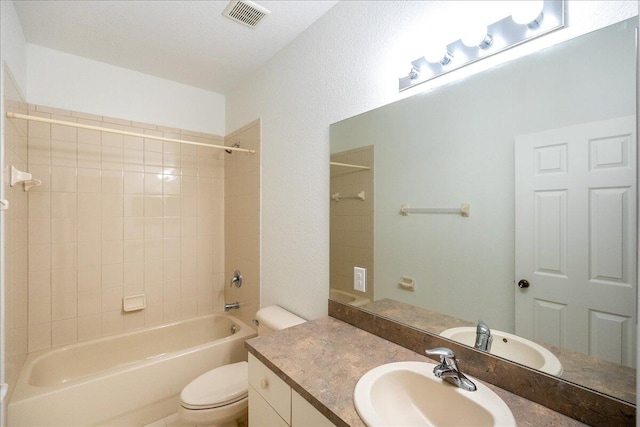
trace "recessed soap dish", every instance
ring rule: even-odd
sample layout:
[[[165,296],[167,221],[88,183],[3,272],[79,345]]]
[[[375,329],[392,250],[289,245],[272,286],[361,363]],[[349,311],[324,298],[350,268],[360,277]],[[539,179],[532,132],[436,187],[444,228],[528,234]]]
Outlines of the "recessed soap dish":
[[[140,295],[135,295],[123,297],[123,311],[128,312],[137,311],[146,308],[146,301],[145,294],[138,294]]]

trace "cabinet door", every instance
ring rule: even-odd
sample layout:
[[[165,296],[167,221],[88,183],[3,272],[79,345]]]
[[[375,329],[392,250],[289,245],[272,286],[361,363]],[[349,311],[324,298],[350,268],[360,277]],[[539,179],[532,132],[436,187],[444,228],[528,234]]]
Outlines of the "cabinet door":
[[[292,427],[334,427],[335,425],[307,401],[296,392],[292,390]]]
[[[249,354],[248,363],[249,361],[249,383],[280,416],[289,425],[291,421],[291,388],[271,370],[251,354]]]
[[[262,397],[251,385],[248,389],[249,395],[249,427],[288,427],[288,425],[276,412]]]

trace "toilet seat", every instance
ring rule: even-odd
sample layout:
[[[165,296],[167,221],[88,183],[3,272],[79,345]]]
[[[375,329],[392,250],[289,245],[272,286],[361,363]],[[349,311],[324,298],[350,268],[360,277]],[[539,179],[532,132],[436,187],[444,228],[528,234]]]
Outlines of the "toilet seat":
[[[222,366],[209,371],[195,379],[183,389],[180,396],[181,400],[181,406],[186,409],[195,410],[203,410],[217,408],[233,404],[246,398],[248,394],[248,363],[245,361]]]

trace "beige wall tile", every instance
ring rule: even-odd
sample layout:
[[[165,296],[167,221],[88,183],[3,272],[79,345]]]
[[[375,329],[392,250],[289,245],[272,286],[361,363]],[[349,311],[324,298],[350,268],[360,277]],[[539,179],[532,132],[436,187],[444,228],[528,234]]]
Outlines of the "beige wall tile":
[[[125,251],[125,259],[126,257],[126,242],[130,240],[141,240],[144,248],[144,230],[144,217],[124,217],[123,221],[124,227]]]
[[[52,165],[58,166],[77,167],[77,143],[75,142],[62,141],[52,140],[50,144],[51,149],[51,153],[50,157]]]
[[[65,294],[61,295],[52,295],[52,319],[54,322],[58,320],[69,319],[77,317],[77,294]]]
[[[117,287],[122,287],[124,283],[124,264],[113,264],[109,265],[102,265],[102,289],[112,288]]]
[[[64,141],[71,142],[77,142],[77,132],[76,128],[61,125],[51,124],[51,136],[52,140]],[[62,120],[70,121],[68,118]]]
[[[102,265],[119,264],[123,263],[123,240],[102,240]]]
[[[71,344],[77,342],[77,319],[75,316],[74,318],[58,321],[52,322],[52,346],[54,347],[66,345]]]
[[[224,260],[224,199],[225,194],[224,165],[225,157],[208,149],[89,130],[76,130],[65,126],[33,125],[30,141],[25,135],[25,167],[44,183],[24,196],[24,260],[25,280],[30,282],[29,292],[16,312],[24,310],[25,351],[62,345],[221,310],[225,285]],[[172,137],[191,134],[185,131],[79,113],[42,107],[40,115],[56,114],[84,123]],[[122,296],[144,292],[149,306],[141,312],[122,313]],[[206,137],[194,132],[191,138],[221,143],[222,139]],[[27,166],[27,143],[32,161]]]
[[[124,136],[122,135],[104,132],[102,134],[102,145],[104,146],[108,146],[122,148],[124,144]]]
[[[125,171],[140,172],[144,172],[144,152],[140,150],[134,149],[125,148],[123,151],[123,168]]]
[[[51,218],[73,218],[77,216],[77,198],[76,193],[68,192],[51,192]]]
[[[163,196],[145,196],[144,201],[144,211],[145,217],[163,217]]]
[[[77,269],[55,269],[51,271],[51,283],[52,295],[59,295],[64,294],[77,293]]]
[[[82,168],[77,168],[77,180],[78,192],[81,193],[89,192],[92,193],[101,193],[102,182],[101,171],[100,169]]]
[[[125,194],[123,199],[124,217],[144,217],[144,196],[140,195],[127,195]]]
[[[146,173],[144,181],[144,189],[146,195],[161,195],[162,193],[163,175],[156,173]]]
[[[123,240],[124,228],[124,217],[102,217],[102,240]]]
[[[49,271],[51,268],[51,245],[47,244],[45,245],[29,245],[29,251],[28,249],[29,259],[29,272],[45,271]]]
[[[113,310],[115,311],[103,312],[102,315],[102,336],[106,336],[115,334],[123,332],[123,317],[120,310]]]
[[[77,129],[77,143],[82,144],[101,145],[101,132],[97,131],[85,129]]]
[[[29,218],[28,223],[28,238],[30,243],[37,245],[43,244],[47,244],[51,243],[51,219],[47,218]]]
[[[100,145],[82,144],[78,144],[77,151],[77,167],[100,169],[102,165],[102,149]]]
[[[163,257],[163,242],[161,238],[145,238],[145,262],[154,261],[162,261]],[[158,271],[162,272],[162,268]]]
[[[136,311],[138,312],[125,313],[123,319],[123,328],[125,331],[129,331],[145,327],[145,315],[143,311]]]
[[[144,247],[145,247],[143,238],[136,240],[124,240],[124,257],[125,263],[130,262],[144,262]]]
[[[85,341],[98,338],[102,336],[101,319],[101,314],[92,314],[94,315],[83,316],[78,318],[78,341]]]
[[[79,293],[95,294],[101,292],[102,286],[102,269],[101,265],[94,265],[90,266],[79,266],[78,271],[78,289]]]
[[[119,194],[123,193],[124,187],[124,182],[123,173],[120,171],[104,170],[101,175],[102,179],[101,186],[102,193],[106,193]]]
[[[124,194],[144,194],[144,173],[139,172],[135,172],[126,171],[124,174]]]
[[[123,149],[118,147],[102,146],[101,149],[101,166],[103,170],[123,170]]]
[[[29,324],[34,325],[51,322],[51,296],[42,296],[38,297],[29,298]]]
[[[51,347],[51,323],[41,323],[43,324],[29,325],[28,330],[28,351],[32,352],[49,348]]]
[[[51,243],[67,243],[76,242],[77,238],[77,231],[78,227],[76,218],[52,218],[50,222],[51,222]]]
[[[124,214],[124,202],[123,195],[119,194],[102,194],[101,201],[102,199],[102,217],[122,217]]]

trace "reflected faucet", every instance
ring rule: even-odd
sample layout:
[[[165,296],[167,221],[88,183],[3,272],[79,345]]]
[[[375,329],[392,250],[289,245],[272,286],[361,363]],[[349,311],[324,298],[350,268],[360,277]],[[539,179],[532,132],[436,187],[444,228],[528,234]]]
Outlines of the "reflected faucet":
[[[493,339],[491,332],[488,326],[480,319],[476,328],[476,339],[474,347],[477,349],[487,352],[490,351]]]
[[[441,379],[467,391],[475,391],[477,386],[460,371],[453,351],[447,348],[440,347],[429,350],[425,350],[426,355],[439,355],[441,363],[435,367],[433,371],[435,376]]]

